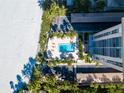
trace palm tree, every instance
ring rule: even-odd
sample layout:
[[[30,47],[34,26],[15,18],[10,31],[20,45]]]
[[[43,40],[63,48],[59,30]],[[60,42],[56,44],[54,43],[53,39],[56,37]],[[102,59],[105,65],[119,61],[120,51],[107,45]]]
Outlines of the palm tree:
[[[27,86],[28,91],[31,93],[36,93],[41,90],[41,86],[42,88],[41,84],[42,84],[44,80],[40,70],[40,68],[38,68],[34,67],[33,70],[30,82],[29,83]]]
[[[91,1],[89,0],[75,0],[74,12],[90,12],[91,10]]]
[[[53,2],[50,7],[50,9],[46,11],[46,15],[45,13],[47,19],[51,22],[55,19],[56,16],[64,16],[66,14],[66,10],[64,6],[60,7],[56,2]]]
[[[77,86],[79,85],[76,83],[71,83],[68,81],[64,81],[60,83],[58,87],[60,89],[64,91],[71,91],[68,93],[75,93],[73,92],[79,90],[79,88]],[[78,93],[78,92],[77,91],[77,93]]]
[[[46,76],[46,80],[45,80],[43,88],[45,89],[43,90],[45,90],[49,93],[60,93],[60,91],[57,87],[57,80],[54,75],[48,75],[50,76]]]
[[[96,3],[96,10],[99,11],[104,11],[105,5],[105,0],[97,0]]]

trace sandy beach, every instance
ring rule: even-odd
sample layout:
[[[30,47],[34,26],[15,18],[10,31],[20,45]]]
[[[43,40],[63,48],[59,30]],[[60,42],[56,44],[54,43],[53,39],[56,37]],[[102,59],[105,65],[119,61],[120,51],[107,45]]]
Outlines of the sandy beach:
[[[23,67],[23,65],[27,63],[30,56],[31,57],[35,57],[37,50],[38,43],[40,30],[41,19],[42,11],[38,5],[38,0],[0,0],[0,93],[12,93],[9,82],[12,81],[16,82],[16,76],[17,74],[21,75],[21,71]]]

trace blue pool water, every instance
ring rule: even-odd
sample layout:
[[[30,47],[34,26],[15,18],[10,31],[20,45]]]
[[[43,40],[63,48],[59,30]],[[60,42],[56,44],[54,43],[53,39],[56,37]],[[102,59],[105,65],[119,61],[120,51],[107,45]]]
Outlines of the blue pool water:
[[[75,50],[75,43],[70,44],[72,43],[61,43],[63,44],[59,44],[59,52],[74,52]]]

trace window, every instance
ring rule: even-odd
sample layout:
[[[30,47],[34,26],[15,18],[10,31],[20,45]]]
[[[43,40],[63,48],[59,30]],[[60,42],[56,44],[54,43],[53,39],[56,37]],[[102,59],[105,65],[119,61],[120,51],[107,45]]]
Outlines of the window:
[[[103,33],[99,35],[93,37],[96,38],[94,39],[106,36],[113,34],[119,33],[119,28],[117,29],[115,29],[109,32]]]
[[[123,67],[123,64],[121,63],[109,60],[107,60],[107,64],[108,63],[121,67]]]
[[[119,33],[119,29],[116,29],[112,31],[112,34]]]
[[[115,38],[111,38],[97,41],[93,41],[95,42],[95,48],[94,53],[100,55],[112,57],[121,58],[121,37],[117,37]],[[114,34],[116,31],[113,31]]]

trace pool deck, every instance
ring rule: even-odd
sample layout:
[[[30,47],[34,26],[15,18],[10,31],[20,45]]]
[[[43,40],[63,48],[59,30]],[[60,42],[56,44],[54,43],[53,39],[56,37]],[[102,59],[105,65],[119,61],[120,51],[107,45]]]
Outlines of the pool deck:
[[[60,57],[61,53],[59,51],[59,44],[66,43],[72,43],[70,42],[76,43],[76,37],[73,38],[73,39],[65,37],[66,38],[61,38],[53,37],[55,38],[50,38],[48,42],[48,43],[47,47],[48,45],[47,50],[48,55],[49,55],[53,58],[57,58],[62,59]],[[77,56],[78,51],[77,47],[74,52],[69,52],[69,54],[72,54],[74,58],[74,60],[77,60],[78,58],[78,54]]]

